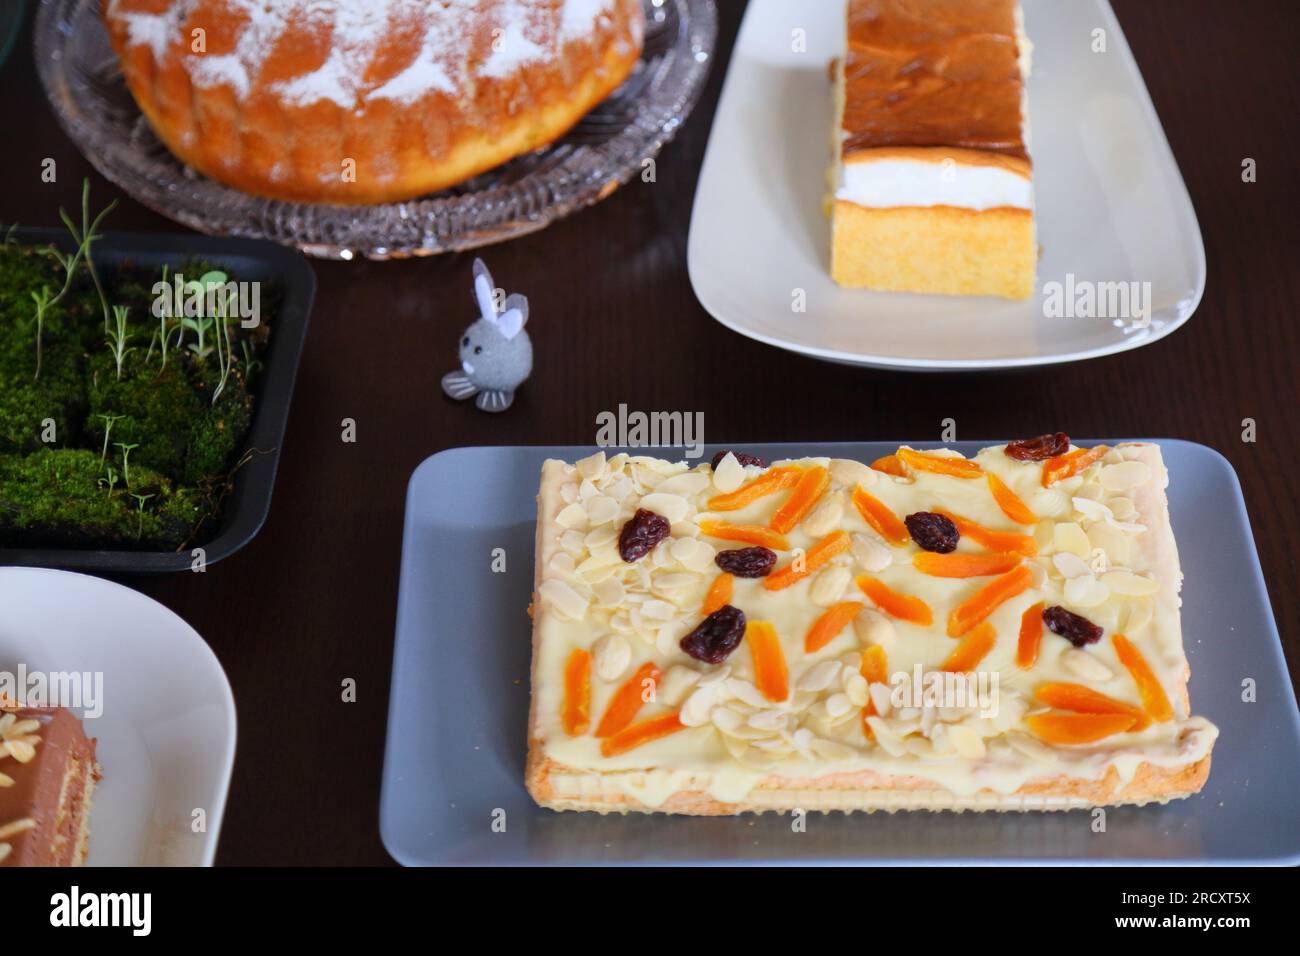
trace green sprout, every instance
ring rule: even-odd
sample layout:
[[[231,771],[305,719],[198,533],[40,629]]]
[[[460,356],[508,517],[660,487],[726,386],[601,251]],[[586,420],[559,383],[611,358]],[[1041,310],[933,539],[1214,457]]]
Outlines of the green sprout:
[[[243,375],[246,384],[251,382],[254,372],[263,368],[263,362],[256,358],[247,338],[239,340],[243,355]]]
[[[130,484],[129,469],[129,457],[130,451],[140,446],[138,443],[130,444],[121,442],[117,442],[113,445],[121,450],[123,465],[123,478],[124,486],[129,488]]]
[[[90,182],[87,177],[83,182],[82,207],[82,221],[79,228],[72,220],[66,210],[60,208],[60,216],[79,247],[68,270],[69,278],[75,269],[77,259],[84,258],[101,303],[104,319],[104,332],[109,333],[109,306],[101,283],[94,265],[91,248],[94,242],[102,237],[98,230],[103,220],[117,205],[116,199],[92,220],[90,216],[89,202],[90,194]]]
[[[130,308],[123,306],[113,306],[116,329],[110,331],[105,341],[111,348],[116,366],[117,380],[121,380],[123,365],[126,355],[136,350],[132,347],[127,347],[126,343],[130,337],[127,327],[127,318]]]
[[[146,495],[131,493],[131,497],[137,502],[138,510],[138,523],[137,540],[141,539],[143,532],[143,528],[144,508],[146,503],[156,495],[151,493]]]
[[[98,484],[102,487],[107,487],[107,497],[111,499],[114,488],[118,482],[119,476],[114,467],[110,464],[107,468],[107,478],[102,477],[98,479]]]
[[[36,308],[36,366],[34,381],[39,381],[42,365],[42,355],[43,347],[42,343],[44,318],[50,304],[50,289],[44,285],[39,292],[31,292]]]
[[[127,417],[124,415],[118,415],[100,414],[96,416],[104,421],[105,425],[103,446],[101,452],[101,467],[105,463],[110,434],[113,424],[117,421]]]

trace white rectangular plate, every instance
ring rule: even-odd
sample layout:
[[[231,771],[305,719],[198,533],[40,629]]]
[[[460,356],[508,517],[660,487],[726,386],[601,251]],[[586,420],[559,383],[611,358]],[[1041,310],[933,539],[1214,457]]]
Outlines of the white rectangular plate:
[[[207,644],[184,621],[158,603],[125,587],[94,577],[44,569],[0,568],[0,670],[16,673],[20,663],[30,672],[88,672],[102,674],[102,716],[84,720],[85,733],[97,739],[97,754],[104,775],[93,796],[88,866],[211,866],[232,771],[236,736],[234,701],[225,673]]]
[[[726,327],[769,344],[832,361],[915,370],[986,369],[1049,364],[1105,355],[1149,344],[1175,330],[1198,306],[1205,284],[1205,256],[1195,212],[1136,64],[1107,0],[1023,0],[1027,30],[1034,45],[1034,69],[1028,89],[1041,260],[1036,294],[1027,302],[841,289],[829,276],[829,223],[823,212],[834,122],[827,63],[843,54],[844,0],[752,0],[736,43],[697,189],[688,247],[689,275],[700,303]],[[1066,292],[1070,276],[1085,283],[1149,283],[1149,316],[1134,321],[1106,316],[1048,318],[1044,287],[1055,282]],[[1104,37],[1105,52],[1092,52],[1097,37]]]

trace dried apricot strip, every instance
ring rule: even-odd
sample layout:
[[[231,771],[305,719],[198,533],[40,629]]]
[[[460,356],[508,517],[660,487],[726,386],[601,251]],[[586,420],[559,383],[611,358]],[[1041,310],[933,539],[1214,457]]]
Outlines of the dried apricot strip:
[[[1032,733],[1044,742],[1056,745],[1088,744],[1128,730],[1134,725],[1134,716],[1127,714],[1063,713],[1054,711],[1026,716],[1025,721]]]
[[[954,552],[945,554],[925,551],[915,553],[912,562],[915,568],[925,574],[938,577],[951,578],[967,578],[1003,574],[1015,568],[1021,560],[1019,556],[1012,554],[971,554]]]
[[[877,459],[869,466],[874,470],[889,474],[898,477],[907,477],[907,472],[905,467],[896,455],[888,455]]]
[[[1016,659],[1017,666],[1024,669],[1034,666],[1037,660],[1043,632],[1043,623],[1042,614],[1045,602],[1038,602],[1023,611],[1019,632]]]
[[[1159,722],[1171,721],[1174,716],[1173,708],[1158,679],[1146,660],[1137,648],[1122,634],[1117,633],[1112,635],[1112,643],[1121,662],[1129,672],[1137,686],[1146,712],[1150,717]]]
[[[734,589],[734,576],[726,571],[717,576],[706,595],[700,612],[705,616],[713,613],[731,602]]]
[[[866,522],[883,537],[893,544],[900,545],[910,541],[910,535],[905,525],[889,507],[859,487],[855,487],[852,497],[853,504]]]
[[[984,622],[967,634],[941,665],[942,671],[962,673],[974,670],[993,648],[996,643],[997,634],[991,624]]]
[[[1008,518],[1016,523],[1028,525],[1038,524],[1039,519],[1020,497],[996,475],[990,472],[987,476],[987,482],[991,493],[999,507]]]
[[[686,728],[676,711],[659,717],[651,718],[629,726],[615,735],[604,739],[601,744],[601,752],[603,756],[608,757],[619,755],[649,742],[669,735]]]
[[[998,553],[1013,554],[1029,557],[1037,554],[1037,545],[1033,537],[1016,532],[1005,532],[992,530],[975,522],[936,507],[933,512],[948,518],[956,525],[960,534],[986,549]]]
[[[918,471],[923,471],[960,478],[976,478],[984,473],[982,467],[976,462],[960,457],[928,454],[901,446],[896,453],[896,457],[907,466]]]
[[[768,590],[781,590],[808,576],[836,556],[848,550],[850,546],[850,536],[842,529],[828,535],[809,548],[801,559],[797,558],[763,579],[763,587]]]
[[[781,533],[787,533],[802,521],[830,486],[831,480],[829,472],[825,467],[815,466],[805,470],[791,494],[775,513],[769,524],[772,529]]]
[[[810,654],[821,649],[838,635],[866,606],[861,602],[847,601],[835,604],[818,617],[805,636],[805,651]]]
[[[946,632],[952,637],[959,637],[965,634],[995,611],[1004,602],[1028,589],[1032,585],[1033,575],[1029,568],[1022,565],[991,581],[950,613]]]
[[[756,687],[772,702],[786,701],[789,695],[787,666],[778,635],[772,625],[765,621],[749,621],[746,630],[746,640],[749,645],[753,660]]]
[[[574,737],[586,733],[590,726],[591,676],[592,657],[590,653],[583,649],[574,649],[566,662],[564,678],[565,684],[564,702],[562,708],[562,719],[565,732]]]
[[[1093,714],[1125,714],[1134,718],[1133,731],[1140,731],[1150,725],[1151,718],[1139,708],[1113,698],[1080,684],[1062,682],[1039,685],[1034,692],[1035,698],[1047,706],[1060,710]]]
[[[646,662],[615,692],[594,734],[598,739],[612,736],[630,725],[645,701],[646,681],[657,684],[661,674],[654,662]]]
[[[732,492],[715,496],[709,499],[707,507],[711,511],[729,511],[740,510],[762,497],[795,485],[800,480],[800,469],[789,467],[774,468],[741,486]]]
[[[933,622],[933,614],[931,609],[922,599],[896,591],[876,578],[869,575],[861,575],[856,580],[857,585],[872,601],[881,610],[893,617],[923,626],[930,626]]]
[[[863,650],[860,673],[870,684],[879,683],[888,684],[888,673],[886,652],[882,646],[870,645]],[[874,734],[866,718],[877,714],[873,700],[869,697],[861,712],[861,724],[864,734],[868,740],[874,740]]]
[[[1077,449],[1047,460],[1043,466],[1042,485],[1047,487],[1058,481],[1075,476],[1102,458],[1110,450],[1108,446],[1100,445],[1090,449]]]
[[[790,544],[784,536],[765,527],[756,525],[741,525],[720,521],[705,520],[699,523],[700,531],[707,536],[744,542],[778,551],[790,549]]]

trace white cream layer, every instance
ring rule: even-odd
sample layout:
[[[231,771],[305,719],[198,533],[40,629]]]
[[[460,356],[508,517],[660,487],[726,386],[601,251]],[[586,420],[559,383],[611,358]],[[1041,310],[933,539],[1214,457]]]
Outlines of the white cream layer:
[[[997,208],[1032,209],[1032,185],[1029,179],[999,166],[969,166],[952,161],[934,162],[923,160],[894,158],[843,163],[835,198],[869,208],[888,208],[948,206],[982,211]]]

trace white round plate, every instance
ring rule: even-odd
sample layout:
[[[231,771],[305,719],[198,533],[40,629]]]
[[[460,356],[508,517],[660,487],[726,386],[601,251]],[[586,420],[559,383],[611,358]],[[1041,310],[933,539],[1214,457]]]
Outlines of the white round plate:
[[[688,247],[690,280],[701,303],[720,322],[739,333],[775,346],[832,361],[870,366],[917,370],[991,369],[1052,364],[1106,355],[1152,343],[1175,330],[1194,312],[1205,287],[1205,254],[1194,209],[1134,59],[1106,0],[1022,0],[1035,60],[1029,87],[1037,214],[1042,253],[1036,294],[1025,303],[996,299],[881,293],[839,288],[829,277],[829,224],[823,212],[833,121],[828,61],[843,54],[844,0],[804,4],[788,0],[752,0],[736,43],[697,189]],[[1082,284],[1103,295],[1120,282],[1148,307],[1089,317],[1050,316],[1044,291],[1078,292]],[[1092,52],[1100,29],[1106,52]]]
[[[47,569],[0,568],[0,672],[78,672],[102,675],[101,715],[83,720],[88,735],[97,738],[97,755],[104,772],[93,798],[88,866],[211,866],[232,771],[236,737],[235,703],[225,673],[209,647],[191,627],[162,605],[125,587],[94,577]],[[205,828],[196,833],[194,820],[199,819]]]

